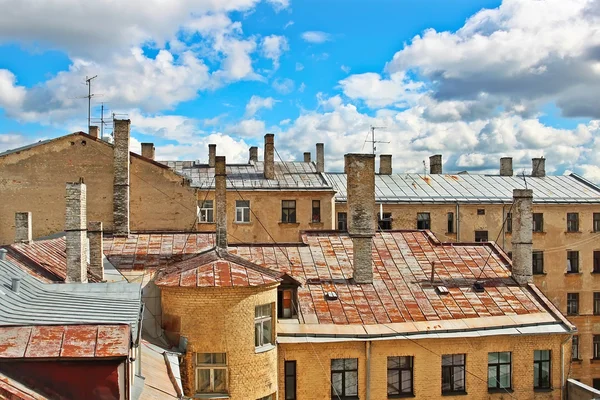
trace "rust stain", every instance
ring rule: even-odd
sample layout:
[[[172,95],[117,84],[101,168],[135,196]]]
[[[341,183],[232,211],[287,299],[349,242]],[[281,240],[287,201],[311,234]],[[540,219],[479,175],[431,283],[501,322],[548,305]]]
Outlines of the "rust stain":
[[[423,176],[422,179],[429,185],[431,185],[431,178],[428,176]]]
[[[459,176],[455,175],[445,175],[451,179],[456,180],[454,181],[459,181],[460,177],[459,179]]]

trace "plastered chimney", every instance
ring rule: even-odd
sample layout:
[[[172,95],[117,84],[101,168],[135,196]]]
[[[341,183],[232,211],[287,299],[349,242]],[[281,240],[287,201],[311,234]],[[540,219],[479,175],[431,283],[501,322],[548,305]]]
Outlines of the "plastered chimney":
[[[227,215],[226,208],[227,204],[226,195],[226,156],[217,156],[215,162],[216,162],[215,169],[215,198],[216,228],[216,242],[217,248],[225,250],[227,249]]]
[[[97,126],[89,126],[89,135],[95,138],[98,138],[99,136],[99,127]]]
[[[209,149],[209,167],[215,167],[216,148],[216,144],[210,144],[208,145]]]
[[[353,277],[356,283],[373,283],[372,240],[375,233],[375,156],[371,154],[346,154],[345,158],[347,167],[347,203],[349,215],[348,226],[348,231],[353,243]]]
[[[257,162],[258,160],[258,147],[256,146],[251,146],[249,150],[249,161],[252,162]]]
[[[264,175],[265,179],[275,179],[274,162],[274,134],[266,134],[264,137],[265,142],[264,143]]]
[[[546,176],[545,167],[545,158],[541,157],[542,158],[533,158],[532,161],[532,172],[531,176],[534,177],[544,177]]]
[[[15,215],[15,243],[30,243],[32,240],[32,212],[16,212]]]
[[[103,250],[103,224],[99,221],[90,221],[87,226],[88,228],[87,234],[89,246],[89,267],[91,272],[96,275],[102,280],[104,280]]]
[[[128,236],[130,227],[129,214],[129,206],[130,190],[129,186],[130,178],[130,154],[129,150],[130,140],[130,120],[119,120],[115,119],[113,122],[114,132],[114,176],[113,199],[113,218],[114,234],[117,236]]]
[[[304,152],[303,156],[304,162],[311,162],[311,153],[309,152]]]
[[[512,157],[502,157],[500,160],[500,176],[513,176],[513,161]]]
[[[530,189],[513,189],[513,206],[512,217],[513,221],[512,232],[512,276],[519,284],[524,285],[533,282],[532,261],[532,230],[533,226],[532,217],[532,207],[533,191]]]
[[[441,174],[443,173],[442,160],[442,155],[437,154],[439,155],[434,155],[429,157],[430,163],[430,174]]]
[[[392,155],[388,154],[382,154],[380,155],[380,159],[379,174],[382,175],[391,175],[392,173]]]
[[[141,146],[141,155],[146,158],[153,160],[155,160],[155,148],[154,143],[142,143]]]
[[[81,178],[80,181],[75,183],[71,182],[66,184],[66,221],[65,225],[66,241],[66,283],[74,282],[83,283],[87,282],[87,245],[86,196],[86,186]]]
[[[316,168],[317,172],[324,172],[324,144],[322,143],[317,143],[316,146]]]

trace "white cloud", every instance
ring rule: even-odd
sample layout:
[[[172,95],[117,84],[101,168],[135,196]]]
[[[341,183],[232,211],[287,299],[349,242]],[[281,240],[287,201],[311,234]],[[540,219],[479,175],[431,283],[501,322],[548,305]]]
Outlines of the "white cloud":
[[[305,83],[303,82],[299,85],[298,92],[303,93],[305,91],[306,87]]]
[[[261,108],[272,109],[277,100],[271,97],[263,98],[257,95],[253,95],[248,102],[246,106],[246,116],[251,117],[255,115]]]
[[[159,160],[198,160],[205,163],[208,163],[208,144],[213,143],[217,145],[217,154],[226,156],[228,163],[242,163],[248,161],[248,153],[249,145],[242,139],[237,140],[229,136],[222,133],[214,133],[200,137],[196,143],[183,145],[171,144],[156,146],[156,158]]]
[[[16,85],[16,77],[12,72],[5,69],[0,69],[0,107],[11,109],[17,108],[21,106],[24,100],[26,93],[26,88]]]
[[[225,132],[231,135],[245,137],[258,137],[264,135],[266,131],[264,121],[253,119],[248,119],[240,121],[238,124],[231,125],[226,128]]]
[[[284,30],[293,25],[294,25],[294,21],[291,20],[289,21],[285,24],[283,30],[284,28]]]
[[[339,83],[345,95],[352,99],[357,99],[364,100],[369,107],[384,107],[398,102],[409,103],[413,103],[419,98],[419,94],[423,87],[423,82],[415,82],[407,79],[404,73],[400,73],[392,74],[389,79],[383,79],[378,73],[364,73],[362,74],[352,75],[340,81]]]
[[[301,38],[305,41],[311,43],[317,43],[317,44],[326,42],[327,41],[331,40],[331,36],[328,33],[320,31],[307,31],[302,33]]]
[[[279,125],[287,125],[291,123],[291,119],[284,119],[279,122]]]
[[[277,91],[282,94],[287,94],[291,93],[294,89],[295,85],[294,81],[288,78],[281,79],[279,78],[272,83],[273,88]]]
[[[263,56],[272,60],[273,62],[273,69],[276,70],[279,68],[279,60],[281,56],[284,52],[289,50],[289,45],[287,39],[283,36],[273,35],[269,35],[271,36],[264,37],[261,44],[261,48]]]
[[[289,0],[267,0],[267,2],[271,4],[277,13],[289,7]]]
[[[343,64],[340,68],[343,72],[348,73],[350,72],[351,68],[351,67],[344,65]]]
[[[7,133],[0,135],[0,153],[9,150],[24,146],[32,143],[31,139],[24,136],[24,135],[16,133]],[[41,137],[36,140],[43,140]]]
[[[295,66],[295,70],[298,71],[302,71],[304,69],[304,65],[298,62],[297,62]]]

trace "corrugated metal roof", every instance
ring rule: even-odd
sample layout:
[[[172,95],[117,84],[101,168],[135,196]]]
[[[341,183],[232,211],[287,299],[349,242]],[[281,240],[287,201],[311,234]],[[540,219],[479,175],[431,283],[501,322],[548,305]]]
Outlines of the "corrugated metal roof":
[[[137,335],[138,323],[141,305],[141,289],[140,284],[118,282],[114,283],[58,284],[51,284],[42,282],[25,272],[18,266],[6,260],[0,260],[0,326],[17,325],[56,325],[79,324],[130,324],[133,335]],[[12,285],[12,278],[21,278],[20,287],[17,293],[10,289]]]
[[[541,178],[526,176],[526,186],[523,177],[513,176],[485,175],[471,174],[451,175],[447,174],[441,175],[402,174],[384,175],[377,174],[375,178],[376,196],[376,202],[391,203],[512,203],[512,189],[533,189],[534,203],[600,203],[600,188],[590,182],[575,174],[567,176],[547,176]],[[336,201],[343,202],[347,201],[346,188],[346,174],[340,173],[324,173],[325,177],[336,190]]]
[[[331,186],[316,169],[313,162],[274,162],[275,179],[270,180],[264,178],[264,161],[247,164],[236,165],[232,164],[226,166],[227,180],[227,188],[236,188],[240,190],[260,190],[331,190]],[[191,161],[160,161],[175,171],[191,180],[191,187],[214,189],[214,183],[215,169],[205,164],[196,164]]]

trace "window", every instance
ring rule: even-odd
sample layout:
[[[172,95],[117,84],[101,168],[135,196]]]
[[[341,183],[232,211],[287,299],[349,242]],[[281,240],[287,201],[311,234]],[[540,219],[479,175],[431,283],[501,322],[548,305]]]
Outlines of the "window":
[[[593,378],[593,388],[597,390],[600,390],[600,378]]]
[[[450,233],[454,233],[454,213],[450,212],[447,215],[447,232]]]
[[[417,213],[417,229],[431,229],[431,224],[430,213]]]
[[[512,261],[512,251],[509,251],[507,254],[510,260],[511,259]]]
[[[600,359],[600,335],[593,335],[593,359]]]
[[[574,335],[572,338],[572,357],[571,355],[572,360],[578,360],[579,358],[579,337],[578,335]]]
[[[210,223],[214,222],[214,217],[213,202],[212,200],[208,200],[202,202],[200,210],[200,222]]]
[[[593,213],[593,231],[595,232],[599,232],[600,230],[600,213]]]
[[[405,395],[413,395],[413,356],[395,356],[387,358],[387,392],[389,397]]]
[[[511,388],[511,376],[512,372],[511,363],[511,352],[493,352],[488,354],[488,390],[502,390]]]
[[[294,360],[292,361],[285,361],[284,364],[285,386],[285,400],[296,400],[296,361]]]
[[[347,213],[343,212],[338,212],[338,221],[337,226],[338,230],[342,231],[346,231],[347,229]]]
[[[579,295],[578,293],[567,293],[567,315],[578,315]]]
[[[321,213],[320,200],[313,200],[312,203],[312,217],[311,221],[314,223],[320,223],[321,221]]]
[[[250,222],[250,201],[242,200],[236,200],[236,215],[235,222]]]
[[[596,315],[600,315],[600,292],[594,292],[593,295],[593,314]]]
[[[488,240],[488,231],[475,231],[475,242],[487,242]]]
[[[512,231],[512,213],[507,213],[506,216],[506,223],[505,221],[506,227],[506,231],[507,233],[511,233]]]
[[[442,393],[465,392],[465,354],[453,354],[451,355],[442,355]]]
[[[600,273],[600,251],[594,251],[593,254],[593,272],[598,273]]]
[[[227,370],[226,353],[195,353],[196,388],[196,393],[218,393],[223,394],[227,393]]]
[[[577,213],[567,213],[567,231],[570,232],[578,232],[579,230],[579,214]]]
[[[269,345],[271,344],[273,340],[272,335],[273,337],[272,323],[271,312],[272,308],[271,304],[268,304],[255,307],[255,346],[258,347]]]
[[[485,215],[485,209],[477,209],[477,215]]]
[[[532,266],[533,274],[543,274],[544,272],[544,260],[543,251],[533,251],[532,254]]]
[[[383,213],[383,219],[379,213],[378,214],[378,224],[379,230],[391,230],[392,228],[392,214],[390,213]]]
[[[331,395],[332,399],[358,399],[358,358],[349,358],[345,359],[331,359]]]
[[[533,232],[543,232],[543,213],[533,213]]]
[[[278,318],[291,318],[295,315],[294,298],[295,298],[294,294],[295,294],[293,289],[278,289]]]
[[[534,389],[547,389],[551,387],[550,371],[551,371],[551,350],[534,350]]]
[[[296,221],[296,201],[294,200],[283,200],[282,203],[282,213],[281,222],[284,223],[295,223]]]
[[[578,273],[579,271],[579,251],[567,251],[567,273]]]

